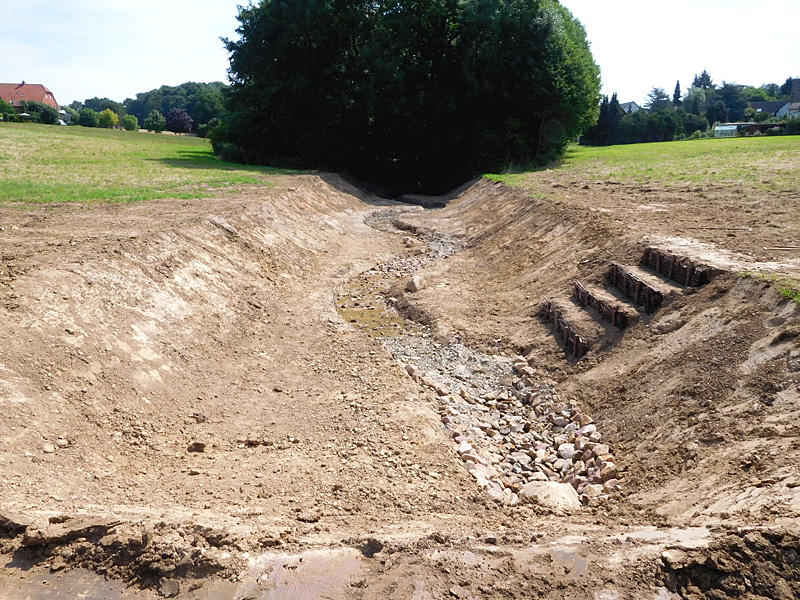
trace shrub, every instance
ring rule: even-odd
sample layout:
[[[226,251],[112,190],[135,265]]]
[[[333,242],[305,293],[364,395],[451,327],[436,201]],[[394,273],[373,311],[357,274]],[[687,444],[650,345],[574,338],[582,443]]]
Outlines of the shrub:
[[[126,115],[122,120],[122,124],[123,128],[127,131],[136,131],[139,129],[139,125],[138,118],[134,115]]]
[[[0,113],[5,114],[14,114],[15,110],[13,106],[8,102],[1,98],[0,99]]]
[[[33,101],[23,101],[22,106],[24,111],[31,115],[33,121],[51,125],[57,123],[60,119],[60,115],[57,109],[45,104]]]
[[[800,117],[794,117],[787,120],[785,128],[785,132],[788,134],[800,134]]]
[[[771,128],[767,129],[765,133],[769,136],[781,135],[783,132],[781,128],[776,126]]]
[[[227,162],[231,162],[240,163],[245,162],[246,155],[242,149],[234,143],[222,141],[213,146],[215,153],[220,160]]]
[[[163,132],[166,127],[166,120],[162,114],[158,110],[154,110],[149,113],[144,122],[144,128],[152,132],[159,133]]]
[[[99,121],[99,114],[90,108],[83,108],[80,112],[79,123],[81,126],[88,127],[98,127]]]
[[[197,127],[197,133],[198,137],[205,138],[209,137],[210,133],[220,122],[218,118],[212,118],[208,123],[202,124]]]
[[[104,128],[110,129],[117,125],[119,121],[118,115],[109,108],[105,108],[99,116],[98,121],[98,126]]]

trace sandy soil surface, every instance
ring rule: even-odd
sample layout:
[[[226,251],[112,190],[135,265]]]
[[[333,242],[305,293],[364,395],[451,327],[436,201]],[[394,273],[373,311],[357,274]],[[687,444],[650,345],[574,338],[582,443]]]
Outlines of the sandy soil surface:
[[[734,198],[668,190],[624,190],[612,183],[572,181],[567,174],[537,173],[538,194],[480,180],[441,210],[422,210],[370,196],[335,176],[282,176],[269,188],[248,187],[223,199],[0,209],[0,598],[314,598],[793,598],[800,595],[798,434],[800,331],[796,306],[765,277],[739,277],[742,272],[796,274],[800,265],[792,252],[762,250],[797,243],[796,198]],[[576,279],[637,311],[605,282],[611,261],[634,268],[650,246],[712,270],[711,283],[693,288],[655,279],[664,292],[663,306],[620,331],[569,299]],[[537,313],[543,299],[573,304],[570,323],[579,332],[603,328],[584,358],[572,357]],[[541,478],[571,491],[563,504],[523,493],[524,486]],[[425,277],[427,288],[411,293],[404,288],[412,274]],[[590,484],[591,468],[609,473]]]

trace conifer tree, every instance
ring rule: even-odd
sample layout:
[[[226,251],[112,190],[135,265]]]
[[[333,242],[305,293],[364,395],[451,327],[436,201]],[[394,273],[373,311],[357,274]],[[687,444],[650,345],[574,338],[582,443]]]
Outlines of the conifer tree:
[[[673,95],[672,101],[675,107],[679,107],[682,103],[681,98],[681,92],[680,81],[677,81],[675,89]]]

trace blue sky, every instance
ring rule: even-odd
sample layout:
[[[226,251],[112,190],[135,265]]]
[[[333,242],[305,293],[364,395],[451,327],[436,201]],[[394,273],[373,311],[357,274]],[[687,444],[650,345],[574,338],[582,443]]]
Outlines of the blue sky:
[[[219,37],[235,37],[237,4],[247,4],[247,0],[141,0],[121,3],[96,0],[18,0],[4,5],[0,22],[0,82],[24,81],[47,84],[61,104],[97,96],[119,101],[163,85],[176,85],[188,81],[226,81],[227,56]],[[642,102],[653,85],[664,88],[671,94],[678,79],[685,91],[694,75],[706,68],[716,83],[724,81],[755,85],[771,82],[782,84],[788,76],[800,77],[800,44],[795,25],[800,23],[800,0],[773,0],[765,5],[737,0],[562,0],[586,28],[596,62],[601,66],[604,94],[618,93],[619,100]]]

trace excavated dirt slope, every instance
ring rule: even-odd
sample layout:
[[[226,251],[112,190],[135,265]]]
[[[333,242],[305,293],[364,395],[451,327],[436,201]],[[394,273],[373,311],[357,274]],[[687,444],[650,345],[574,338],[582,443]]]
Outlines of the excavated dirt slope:
[[[616,185],[573,181],[545,172],[538,179],[547,191],[535,195],[482,179],[440,210],[423,210],[369,196],[334,176],[294,176],[217,200],[0,208],[0,598],[515,598],[792,598],[800,596],[798,430],[800,327],[796,306],[766,277],[741,277],[741,272],[798,274],[798,261],[765,253],[761,224],[776,219],[774,202],[748,203],[747,212],[728,211],[722,230],[713,197],[691,216],[662,208],[683,199],[655,190],[627,194]],[[795,237],[797,220],[789,215],[776,220],[783,243]],[[428,286],[414,293],[404,289],[411,275],[423,276]],[[544,486],[562,495],[545,498]]]

